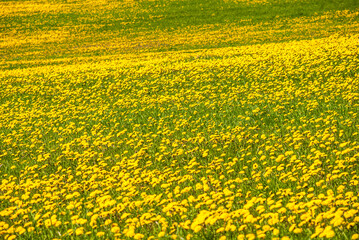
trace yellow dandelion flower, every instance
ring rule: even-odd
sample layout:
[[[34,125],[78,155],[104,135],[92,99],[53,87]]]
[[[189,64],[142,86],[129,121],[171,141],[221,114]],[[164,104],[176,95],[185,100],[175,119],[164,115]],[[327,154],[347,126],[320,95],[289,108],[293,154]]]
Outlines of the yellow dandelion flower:
[[[120,228],[117,226],[115,226],[111,228],[111,232],[115,233],[119,233],[120,232]]]
[[[144,235],[140,233],[138,233],[134,235],[133,238],[137,240],[140,239],[144,238]]]
[[[255,234],[247,234],[246,237],[248,240],[254,240],[256,238]]]
[[[16,228],[15,232],[19,233],[20,235],[26,232],[26,229],[21,226],[20,226]]]
[[[76,236],[77,235],[81,235],[84,234],[84,228],[83,227],[79,227],[81,228],[77,228],[75,231]]]
[[[14,235],[12,235],[8,237],[7,240],[12,240],[16,238],[18,236]]]

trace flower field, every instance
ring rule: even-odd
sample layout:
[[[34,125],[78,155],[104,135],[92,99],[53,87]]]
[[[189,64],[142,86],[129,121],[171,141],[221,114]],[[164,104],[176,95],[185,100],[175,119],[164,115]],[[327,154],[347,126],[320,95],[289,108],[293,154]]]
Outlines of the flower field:
[[[318,1],[292,0],[228,0],[224,1],[181,0],[158,1],[154,0],[128,1],[0,1],[1,48],[0,75],[0,239],[286,239],[359,239],[359,30],[359,6],[348,0],[336,5],[319,5]]]

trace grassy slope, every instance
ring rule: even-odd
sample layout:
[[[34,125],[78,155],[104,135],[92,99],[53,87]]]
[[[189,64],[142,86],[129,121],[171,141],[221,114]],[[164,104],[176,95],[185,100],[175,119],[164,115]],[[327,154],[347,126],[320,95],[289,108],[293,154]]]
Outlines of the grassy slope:
[[[345,34],[355,31],[358,17],[349,14],[357,9],[359,5],[357,0],[335,1],[287,1],[269,0],[267,4],[255,3],[249,3],[242,1],[184,1],[127,1],[119,3],[109,1],[103,2],[48,2],[43,11],[40,8],[29,13],[23,12],[8,14],[4,13],[0,17],[3,45],[1,52],[4,67],[10,66],[3,61],[20,60],[49,59],[80,56],[106,55],[138,51],[148,51],[208,48],[243,45],[271,42],[306,39],[325,37],[336,33]],[[8,9],[17,9],[22,2],[10,1],[1,3]],[[212,32],[218,39],[201,39],[202,34],[206,36]],[[254,34],[245,34],[246,38],[241,37],[244,31],[250,31]],[[336,16],[335,11],[349,11]],[[328,14],[328,18],[319,18],[324,14]],[[40,2],[34,6],[42,6]],[[301,23],[294,26],[295,21]],[[29,8],[22,6],[24,11]],[[16,41],[11,44],[6,44],[11,41]]]
[[[351,238],[358,230],[358,145],[357,141],[358,127],[358,1],[268,1],[249,4],[243,1],[189,1],[126,1],[122,3],[107,1],[38,2],[30,7],[31,2],[1,1],[4,10],[0,22],[2,30],[1,54],[0,113],[1,199],[0,237],[14,235],[26,238],[51,239],[82,227],[95,239],[98,232],[105,232],[105,237],[111,238],[121,233],[130,238],[131,221],[150,213],[156,219],[135,230],[148,237],[164,232],[166,239],[175,234],[181,238],[193,234],[196,239],[227,237],[234,238],[242,234],[265,234],[269,238],[275,237],[276,230],[280,230],[279,237],[307,238],[331,225],[338,239]],[[211,211],[217,222],[197,230],[207,210]],[[100,208],[101,215],[94,226],[88,223]],[[76,215],[88,221],[85,225],[70,219]],[[337,212],[339,225],[332,221],[332,209]],[[55,215],[56,220],[45,228],[46,220]],[[14,233],[2,226],[6,223],[18,230]],[[330,236],[333,230],[327,229],[323,237]],[[133,214],[121,220],[124,213]],[[279,216],[282,222],[272,224]],[[77,238],[89,238],[80,233]],[[116,234],[116,225],[122,230]],[[114,224],[105,224],[110,219]],[[21,227],[28,229],[23,234]]]

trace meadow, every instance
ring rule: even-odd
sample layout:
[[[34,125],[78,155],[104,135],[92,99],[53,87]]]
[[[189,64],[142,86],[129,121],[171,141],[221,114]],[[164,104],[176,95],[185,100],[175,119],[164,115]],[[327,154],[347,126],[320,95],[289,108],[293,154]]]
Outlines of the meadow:
[[[157,0],[122,1],[58,0],[11,1],[0,1],[0,239],[221,239],[359,239],[359,2],[355,0]]]

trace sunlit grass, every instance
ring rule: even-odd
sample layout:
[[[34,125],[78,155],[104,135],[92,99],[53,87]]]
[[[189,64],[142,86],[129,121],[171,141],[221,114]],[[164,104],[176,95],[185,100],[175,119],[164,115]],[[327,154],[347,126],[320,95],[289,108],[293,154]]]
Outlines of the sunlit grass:
[[[224,1],[220,4],[182,1],[126,1],[121,5],[114,2],[34,2],[3,1],[1,24],[6,30],[1,46],[5,55],[0,76],[0,238],[9,239],[266,239],[305,239],[316,238],[359,239],[359,166],[358,116],[359,100],[359,36],[356,30],[358,11],[350,1],[343,1],[334,8],[330,3],[299,9],[299,2],[307,6],[311,1],[269,1]],[[112,28],[119,23],[105,14],[110,12],[123,20],[138,16],[121,31]],[[38,24],[24,30],[16,20],[39,20]],[[225,16],[229,21],[214,16],[224,14],[225,9],[235,11]],[[41,23],[42,17],[52,15],[48,23]],[[256,13],[265,13],[271,6],[273,11],[256,18]],[[51,21],[60,23],[57,30],[52,29]],[[191,16],[194,22],[186,22],[182,15]],[[148,10],[153,4],[164,9]],[[192,7],[205,12],[186,11]],[[97,25],[87,26],[89,20],[95,21]],[[176,13],[180,14],[178,19],[170,18]],[[204,13],[215,14],[212,19]]]

